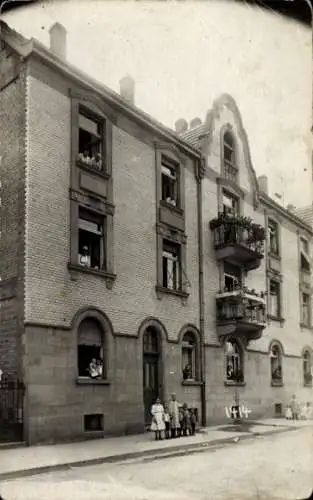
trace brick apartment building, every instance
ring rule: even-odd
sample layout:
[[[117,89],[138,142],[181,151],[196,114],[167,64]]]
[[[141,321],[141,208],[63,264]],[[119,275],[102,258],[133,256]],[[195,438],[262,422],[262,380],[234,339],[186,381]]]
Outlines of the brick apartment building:
[[[164,400],[174,391],[178,400],[198,409],[200,422],[208,423],[225,419],[225,406],[230,406],[236,390],[241,400],[246,402],[255,416],[278,414],[294,393],[304,402],[312,400],[311,256],[312,228],[293,213],[280,207],[266,195],[266,178],[257,179],[252,165],[247,138],[237,106],[231,97],[223,96],[215,102],[203,125],[197,118],[189,126],[179,119],[174,133],[134,106],[134,83],[129,76],[121,79],[119,96],[66,62],[66,31],[57,23],[50,29],[50,50],[34,40],[26,40],[1,22],[0,83],[0,179],[1,183],[0,296],[0,366],[4,379],[22,378],[26,387],[24,402],[24,438],[29,444],[50,439],[62,440],[107,433],[129,433],[143,430],[149,419],[149,407],[158,394]]]

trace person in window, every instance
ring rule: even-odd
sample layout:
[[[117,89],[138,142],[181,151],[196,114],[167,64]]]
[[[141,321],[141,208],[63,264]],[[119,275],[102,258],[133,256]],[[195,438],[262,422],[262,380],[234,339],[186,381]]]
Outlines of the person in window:
[[[234,370],[232,365],[228,363],[226,372],[227,374],[227,378],[228,380],[232,380],[234,376]]]
[[[90,267],[91,263],[88,246],[83,246],[82,251],[79,258],[79,264],[83,266]]]
[[[155,402],[156,403],[152,405],[151,412],[152,416],[151,431],[155,431],[155,440],[162,440],[162,431],[165,431],[166,428],[165,423],[164,412],[164,408],[159,398],[157,398]]]
[[[90,165],[92,162],[92,160],[90,156],[89,157],[89,152],[87,150],[82,153],[79,153],[78,158],[79,160],[88,165]]]
[[[101,359],[99,359],[96,361],[98,376],[101,377],[103,376],[103,363]]]
[[[98,152],[95,156],[94,160],[94,164],[97,168],[99,170],[103,169],[102,168],[102,160],[100,152],[99,154]]]
[[[192,379],[192,372],[191,365],[189,364],[187,364],[183,370],[183,378],[184,380],[188,380]]]
[[[281,366],[277,366],[276,370],[275,368],[272,375],[273,380],[277,380],[277,381],[281,380],[282,376],[282,373]]]
[[[169,410],[171,421],[171,437],[173,438],[177,437],[180,429],[179,409],[180,405],[176,399],[176,394],[171,394],[171,399],[169,403]]]
[[[89,374],[91,378],[95,379],[99,377],[99,371],[97,362],[95,358],[93,358],[90,363],[88,368]]]

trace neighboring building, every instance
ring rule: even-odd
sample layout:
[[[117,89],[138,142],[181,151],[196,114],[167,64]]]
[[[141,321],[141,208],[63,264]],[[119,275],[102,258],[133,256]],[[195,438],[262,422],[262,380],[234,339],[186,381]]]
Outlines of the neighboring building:
[[[238,391],[240,399],[248,405],[254,416],[279,414],[292,395],[296,394],[302,401],[312,401],[312,352],[313,346],[311,284],[312,228],[308,218],[304,221],[272,200],[267,194],[267,177],[263,176],[257,180],[252,164],[247,136],[235,101],[229,95],[224,95],[215,101],[203,124],[198,118],[192,121],[189,128],[184,120],[178,120],[175,127],[181,136],[204,154],[207,165],[202,187],[203,195],[204,272],[205,329],[206,355],[207,411],[210,418],[219,419],[223,416],[225,403],[229,400],[229,392]],[[230,236],[229,222],[216,219],[218,212],[231,215],[235,218],[237,227]],[[243,242],[247,240],[246,227],[256,234],[258,243],[251,243],[249,250],[242,249]],[[208,225],[215,217],[215,227],[208,236]],[[262,226],[267,236],[264,249],[262,238]],[[264,310],[263,298],[268,306]],[[241,291],[230,293],[233,288]],[[228,364],[233,368],[227,373]],[[236,379],[235,366],[239,374]]]
[[[273,415],[296,393],[303,401],[311,400],[311,255],[312,229],[259,190],[267,179],[257,180],[251,163],[248,142],[236,104],[227,95],[215,102],[205,124],[196,119],[181,138],[134,106],[134,84],[130,77],[122,79],[120,97],[66,63],[66,32],[59,23],[50,30],[50,51],[35,40],[27,41],[1,22],[0,93],[1,266],[0,368],[6,378],[23,378],[26,388],[24,411],[24,438],[29,444],[50,439],[62,440],[107,433],[128,433],[141,431],[150,420],[150,405],[157,395],[165,399],[174,391],[180,401],[197,408],[202,424],[225,419],[225,406],[230,406],[236,390],[256,416]],[[182,120],[177,124],[182,131],[187,127]],[[271,235],[264,251],[266,231]]]

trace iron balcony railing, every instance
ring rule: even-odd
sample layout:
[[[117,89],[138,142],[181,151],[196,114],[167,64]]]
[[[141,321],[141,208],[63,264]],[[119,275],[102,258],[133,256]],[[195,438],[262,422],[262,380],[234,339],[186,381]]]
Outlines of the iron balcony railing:
[[[245,299],[241,299],[238,304],[230,301],[226,298],[217,298],[217,321],[221,322],[226,321],[242,321],[247,323],[256,324],[266,324],[266,311],[265,304],[261,303],[252,303]]]
[[[254,252],[261,257],[264,255],[264,240],[258,239],[253,233],[252,227],[250,230],[242,226],[239,222],[232,221],[230,222],[221,222],[219,226],[212,229],[214,242],[214,246],[217,247],[229,245],[236,245],[244,247]]]

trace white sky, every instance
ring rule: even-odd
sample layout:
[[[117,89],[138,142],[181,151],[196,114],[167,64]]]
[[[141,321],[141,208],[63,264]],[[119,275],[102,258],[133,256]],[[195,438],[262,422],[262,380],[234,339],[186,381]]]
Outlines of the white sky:
[[[168,126],[173,127],[176,118],[183,117],[189,120],[196,116],[204,118],[214,99],[224,92],[231,94],[237,101],[249,139],[253,163],[258,175],[268,174],[271,195],[277,192],[283,195],[283,204],[292,203],[301,206],[311,203],[312,178],[310,169],[311,139],[311,39],[310,30],[296,22],[258,8],[235,3],[229,0],[146,2],[103,0],[60,0],[43,2],[5,14],[3,18],[14,28],[29,37],[33,36],[48,46],[48,29],[57,20],[68,29],[68,60],[117,92],[120,78],[129,72],[136,80],[136,104],[141,108]]]

